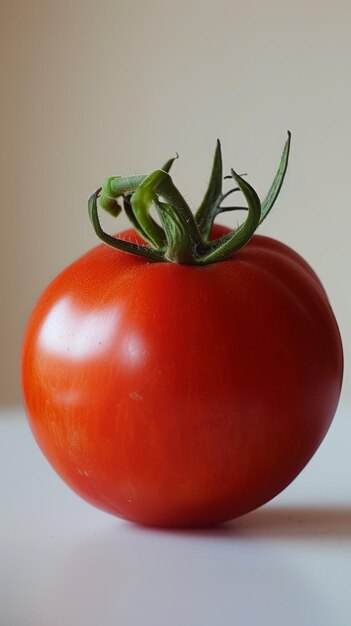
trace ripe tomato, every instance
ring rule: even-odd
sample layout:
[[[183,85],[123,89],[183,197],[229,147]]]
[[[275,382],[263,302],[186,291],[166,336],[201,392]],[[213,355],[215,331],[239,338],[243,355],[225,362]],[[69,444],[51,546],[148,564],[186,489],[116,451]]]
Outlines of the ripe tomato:
[[[160,526],[193,526],[217,523],[239,516],[269,501],[294,479],[317,449],[329,427],[339,399],[343,367],[341,342],[337,324],[321,283],[307,263],[285,245],[267,237],[254,235],[246,246],[224,261],[202,266],[152,262],[99,244],[60,274],[45,291],[34,310],[25,335],[22,364],[23,390],[31,427],[39,445],[57,472],[78,494],[101,509],[130,520]],[[126,241],[140,241],[134,230],[120,235]],[[224,226],[213,229],[215,238],[227,232]]]

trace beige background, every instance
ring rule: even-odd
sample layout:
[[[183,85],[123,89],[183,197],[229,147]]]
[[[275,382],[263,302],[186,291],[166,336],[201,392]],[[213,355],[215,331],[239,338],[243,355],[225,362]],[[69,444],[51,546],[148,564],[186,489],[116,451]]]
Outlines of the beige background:
[[[221,137],[226,165],[246,172],[260,194],[265,193],[277,165],[287,128],[293,131],[291,166],[279,203],[260,231],[289,243],[311,263],[325,284],[342,332],[346,356],[345,396],[351,392],[346,360],[351,346],[349,280],[351,254],[349,244],[350,208],[351,10],[350,2],[292,1],[240,1],[153,0],[134,2],[13,0],[1,3],[1,191],[1,361],[0,394],[3,405],[20,402],[18,365],[21,340],[26,320],[39,294],[58,271],[97,242],[87,217],[86,198],[110,174],[148,173],[178,151],[181,156],[174,169],[174,179],[194,207],[200,199],[207,181],[216,137]],[[122,219],[113,229],[125,226]]]

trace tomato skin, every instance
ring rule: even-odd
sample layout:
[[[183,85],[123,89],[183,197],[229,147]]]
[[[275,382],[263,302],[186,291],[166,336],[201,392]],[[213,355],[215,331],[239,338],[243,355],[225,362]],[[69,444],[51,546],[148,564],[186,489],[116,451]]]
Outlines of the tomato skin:
[[[337,325],[323,286],[306,262],[288,247],[270,238],[257,235],[229,260],[202,267],[150,262],[100,244],[62,272],[46,289],[32,313],[25,336],[22,358],[23,393],[30,424],[39,446],[58,473],[79,495],[103,510],[143,524],[178,527],[208,525],[226,521],[258,507],[274,497],[294,479],[316,451],[330,426],[340,395],[343,367],[342,345]],[[135,231],[127,231],[119,236],[138,242]],[[228,231],[224,227],[216,226],[214,237]]]

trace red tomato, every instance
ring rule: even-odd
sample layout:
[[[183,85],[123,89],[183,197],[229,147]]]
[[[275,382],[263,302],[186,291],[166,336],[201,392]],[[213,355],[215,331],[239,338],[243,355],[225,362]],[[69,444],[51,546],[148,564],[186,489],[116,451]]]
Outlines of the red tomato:
[[[314,454],[330,426],[339,398],[343,370],[342,349],[338,328],[324,289],[309,265],[288,247],[272,239],[255,235],[248,244],[228,260],[200,267],[170,263],[154,263],[100,244],[61,273],[43,294],[32,315],[25,338],[22,364],[24,397],[32,429],[43,452],[66,483],[90,503],[118,516],[146,524],[177,527],[215,524],[239,516],[269,501],[292,481]],[[121,236],[131,241],[139,240],[134,231],[127,231]],[[216,226],[215,237],[227,231]]]

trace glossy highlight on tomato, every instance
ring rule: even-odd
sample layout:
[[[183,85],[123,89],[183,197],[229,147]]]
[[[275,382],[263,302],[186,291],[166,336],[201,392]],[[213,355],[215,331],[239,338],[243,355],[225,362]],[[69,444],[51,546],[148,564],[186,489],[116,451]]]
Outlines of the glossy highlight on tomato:
[[[337,323],[322,284],[310,266],[294,250],[269,237],[253,234],[274,204],[285,174],[290,146],[290,133],[277,174],[262,204],[253,188],[232,170],[236,187],[222,194],[222,160],[218,141],[209,188],[199,209],[194,216],[168,174],[173,159],[147,177],[111,178],[89,200],[89,213],[96,232],[103,242],[66,268],[45,290],[33,311],[26,330],[22,355],[23,396],[31,428],[43,453],[66,483],[90,503],[121,518],[148,525],[174,527],[206,526],[221,523],[251,511],[273,498],[299,474],[318,448],[331,423],[339,400],[343,371],[342,345]],[[247,201],[247,218],[235,231],[212,223],[220,212],[238,207],[222,207],[222,201],[239,188]],[[121,202],[134,227],[113,238],[102,231],[97,212],[97,197],[102,208],[118,216]],[[161,225],[149,213],[152,202],[158,211]]]

